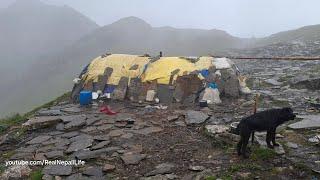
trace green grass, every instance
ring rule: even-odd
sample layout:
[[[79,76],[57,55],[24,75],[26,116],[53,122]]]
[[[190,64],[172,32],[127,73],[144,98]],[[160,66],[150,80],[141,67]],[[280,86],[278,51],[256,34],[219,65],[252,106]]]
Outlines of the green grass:
[[[267,148],[255,147],[252,152],[251,157],[254,160],[266,160],[274,158],[276,155],[276,153],[271,149]]]
[[[4,172],[6,168],[4,164],[6,163],[1,163],[0,166],[0,174],[2,174]]]
[[[6,131],[9,127],[22,123],[26,120],[26,117],[19,114],[15,114],[15,115],[0,120],[0,134]]]
[[[290,106],[290,105],[288,101],[278,100],[274,100],[270,103],[274,106],[281,107],[286,107]]]
[[[216,180],[217,178],[213,176],[208,176],[203,179],[207,180]]]
[[[43,176],[42,172],[39,168],[38,170],[36,170],[32,172],[31,173],[29,180],[42,180],[42,176]]]
[[[3,153],[2,153],[1,157],[5,159],[7,159],[11,157],[11,156],[15,154],[15,151],[8,151]]]
[[[223,171],[222,172],[222,173],[218,175],[219,178],[225,180],[234,179],[234,174],[235,176],[237,172],[249,172],[253,173],[254,172],[258,172],[265,171],[265,169],[263,169],[263,167],[258,164],[255,163],[255,162],[249,161],[251,162],[245,162],[236,164],[232,164],[230,167]]]

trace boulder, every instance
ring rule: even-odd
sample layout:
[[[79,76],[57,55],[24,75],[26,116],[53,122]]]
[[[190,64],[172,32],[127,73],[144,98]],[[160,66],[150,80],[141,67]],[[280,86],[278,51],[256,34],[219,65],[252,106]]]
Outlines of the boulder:
[[[208,115],[200,111],[189,110],[186,112],[186,116],[185,120],[187,124],[187,125],[196,124],[200,124],[206,121],[209,117]]]

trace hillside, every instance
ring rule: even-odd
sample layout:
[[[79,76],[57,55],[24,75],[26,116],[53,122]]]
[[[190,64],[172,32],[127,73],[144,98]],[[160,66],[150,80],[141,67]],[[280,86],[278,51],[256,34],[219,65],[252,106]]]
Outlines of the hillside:
[[[267,45],[279,43],[288,43],[301,42],[305,42],[312,41],[320,39],[320,25],[310,25],[312,26],[308,26],[302,27],[298,29],[288,31],[280,32],[264,38],[259,39],[255,44],[254,46],[257,47],[265,46]]]
[[[19,0],[5,8],[0,10],[0,64],[0,83],[1,85],[0,94],[6,94],[20,88],[20,93],[24,94],[22,89],[26,88],[25,82],[30,82],[30,79],[24,79],[23,83],[19,84],[26,74],[28,74],[28,69],[35,63],[36,59],[41,59],[42,62],[47,60],[42,58],[45,55],[55,53],[68,46],[98,27],[96,23],[69,7],[65,6],[62,7],[45,4],[38,0]],[[12,95],[0,96],[0,114],[9,111],[18,111],[20,108],[14,108],[10,105],[14,98]],[[21,106],[19,102],[17,107]]]

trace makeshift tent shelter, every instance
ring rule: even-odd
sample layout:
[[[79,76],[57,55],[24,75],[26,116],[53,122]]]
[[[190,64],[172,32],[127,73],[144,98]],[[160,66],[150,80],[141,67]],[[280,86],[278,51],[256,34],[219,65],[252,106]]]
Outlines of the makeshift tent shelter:
[[[75,85],[72,95],[75,101],[82,89],[94,91],[100,90],[102,94],[111,94],[111,98],[118,99],[122,99],[127,98],[133,101],[137,101],[150,100],[158,98],[163,103],[170,103],[174,101],[186,103],[194,103],[197,99],[205,87],[218,88],[221,94],[228,96],[235,97],[239,96],[241,90],[239,80],[239,71],[232,61],[226,58],[200,57],[162,57],[152,58],[145,56],[118,54],[111,54],[95,58],[87,67],[85,72],[80,75],[80,82]]]

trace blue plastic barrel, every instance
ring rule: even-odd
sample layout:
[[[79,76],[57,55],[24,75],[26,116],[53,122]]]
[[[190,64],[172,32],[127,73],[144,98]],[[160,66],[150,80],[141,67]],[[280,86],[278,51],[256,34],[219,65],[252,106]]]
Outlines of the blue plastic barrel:
[[[80,104],[81,105],[89,105],[91,103],[92,99],[92,92],[90,91],[81,91],[80,94],[79,98]]]

